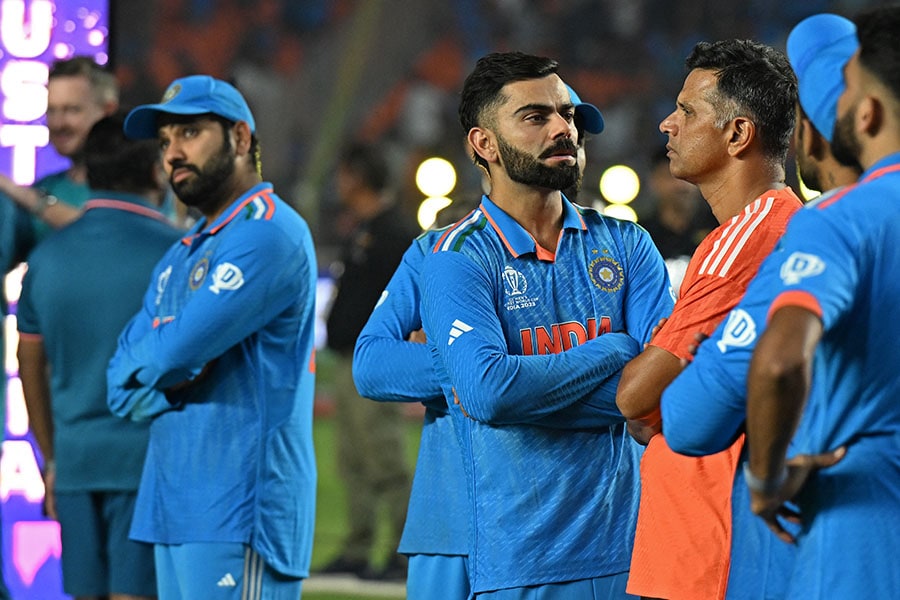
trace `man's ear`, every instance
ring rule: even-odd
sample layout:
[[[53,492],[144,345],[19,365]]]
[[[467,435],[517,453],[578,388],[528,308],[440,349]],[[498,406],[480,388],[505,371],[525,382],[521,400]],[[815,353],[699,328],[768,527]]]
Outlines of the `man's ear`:
[[[234,124],[231,130],[234,135],[235,147],[239,155],[247,154],[250,148],[252,135],[249,124],[245,121],[239,121]]]
[[[497,162],[499,155],[497,149],[497,145],[493,134],[488,130],[478,127],[473,127],[469,132],[467,137],[469,144],[475,153],[489,163],[493,162]]]
[[[755,123],[744,117],[737,117],[729,122],[726,126],[726,130],[729,136],[728,141],[728,153],[732,156],[738,156],[746,151],[756,138],[756,128]]]
[[[855,108],[854,125],[857,133],[870,137],[876,136],[884,125],[884,113],[885,107],[879,98],[869,95],[865,95]]]

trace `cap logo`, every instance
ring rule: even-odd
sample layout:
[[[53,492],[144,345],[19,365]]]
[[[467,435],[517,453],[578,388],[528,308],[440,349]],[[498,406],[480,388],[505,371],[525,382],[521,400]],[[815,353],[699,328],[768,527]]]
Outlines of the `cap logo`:
[[[176,96],[180,93],[181,89],[182,89],[181,84],[174,84],[167,89],[162,99],[162,103],[166,103],[172,100]]]

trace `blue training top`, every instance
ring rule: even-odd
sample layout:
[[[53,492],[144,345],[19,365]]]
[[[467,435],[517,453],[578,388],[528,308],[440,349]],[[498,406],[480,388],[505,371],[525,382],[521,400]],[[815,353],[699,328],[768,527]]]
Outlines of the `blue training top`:
[[[409,247],[357,340],[354,353],[353,374],[358,390],[363,397],[384,401],[422,402],[426,408],[405,526],[398,551],[405,554],[466,555],[469,531],[465,476],[458,444],[439,380],[435,371],[428,345],[406,342],[410,333],[421,328],[419,277],[423,260],[449,228],[424,232]]]
[[[130,537],[151,543],[230,542],[250,544],[277,572],[296,577],[307,576],[313,538],[316,468],[312,443],[314,311],[316,262],[311,235],[305,220],[273,193],[271,184],[261,182],[242,195],[210,226],[202,219],[183,240],[175,244],[157,265],[142,308],[121,334],[118,349],[109,366],[109,407],[118,415],[137,420],[152,419],[149,447]],[[173,386],[191,380],[190,385],[166,392]]]
[[[137,195],[101,191],[85,208],[85,212],[78,220],[46,239],[30,254],[17,311],[19,332],[24,337],[40,338],[52,369],[50,382],[57,492],[95,490],[137,490],[147,446],[148,425],[120,420],[110,413],[107,404],[106,369],[121,330],[138,309],[155,264],[181,233]]]
[[[632,223],[613,219],[563,200],[564,222],[555,255],[537,247],[529,233],[485,196],[479,208],[452,229],[423,265],[423,322],[454,422],[466,470],[471,527],[469,570],[474,592],[576,580],[628,571],[639,498],[638,464],[642,449],[626,433],[624,420],[614,402],[620,368],[639,351],[660,318],[669,314],[674,302],[664,263],[646,231]]]

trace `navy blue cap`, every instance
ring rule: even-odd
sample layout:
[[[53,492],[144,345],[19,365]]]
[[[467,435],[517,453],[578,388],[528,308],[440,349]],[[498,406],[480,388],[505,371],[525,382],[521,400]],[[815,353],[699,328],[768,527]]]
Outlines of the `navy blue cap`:
[[[843,71],[846,64],[859,47],[855,25],[849,19],[833,14],[823,13],[811,16],[799,22],[790,33],[787,42],[787,55],[798,79],[799,102],[804,111],[821,135],[831,143],[837,115],[837,102],[845,87]]]
[[[566,84],[572,102],[575,106],[575,112],[580,116],[586,132],[593,134],[598,134],[602,132],[604,128],[604,119],[599,109],[592,104],[583,102],[572,87]]]
[[[137,106],[128,114],[124,123],[125,134],[132,139],[147,139],[156,138],[158,134],[157,119],[160,113],[182,115],[214,114],[234,122],[243,121],[247,122],[252,133],[255,133],[255,120],[245,100],[238,90],[227,82],[205,75],[193,75],[174,80],[165,92],[160,103]]]

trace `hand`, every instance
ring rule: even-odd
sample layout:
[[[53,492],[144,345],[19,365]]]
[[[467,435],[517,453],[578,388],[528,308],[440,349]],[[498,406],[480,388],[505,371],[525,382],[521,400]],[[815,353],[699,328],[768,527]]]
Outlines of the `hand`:
[[[420,328],[420,329],[414,331],[409,334],[407,341],[415,343],[420,343],[424,344],[428,342],[424,330]]]
[[[702,332],[698,332],[693,335],[695,343],[688,345],[688,351],[690,355],[690,359],[685,358],[681,358],[680,360],[682,368],[686,368],[696,354],[698,350],[701,343],[710,337]]]
[[[43,506],[43,512],[46,517],[53,520],[58,520],[58,516],[55,499],[55,466],[49,466],[42,472],[42,476],[45,488],[45,492]]]
[[[627,431],[635,441],[641,445],[646,446],[652,437],[661,431],[661,421],[651,426],[642,420],[626,420]]]
[[[665,317],[660,319],[656,325],[652,328],[651,332],[651,336],[650,340],[652,340],[659,332],[668,320],[669,318]],[[644,350],[651,344],[649,342],[644,344]]]
[[[831,452],[813,455],[799,455],[786,462],[787,474],[785,480],[779,489],[772,494],[750,491],[750,507],[752,512],[763,519],[767,525],[779,538],[787,543],[795,543],[795,539],[783,526],[780,519],[795,523],[801,523],[801,514],[785,504],[792,500],[800,491],[806,483],[810,475],[820,469],[832,466],[841,460],[846,453],[846,447],[841,447]]]
[[[218,359],[213,359],[205,365],[197,376],[192,379],[175,384],[164,390],[166,394],[183,391],[198,383],[207,377],[214,366]]]

